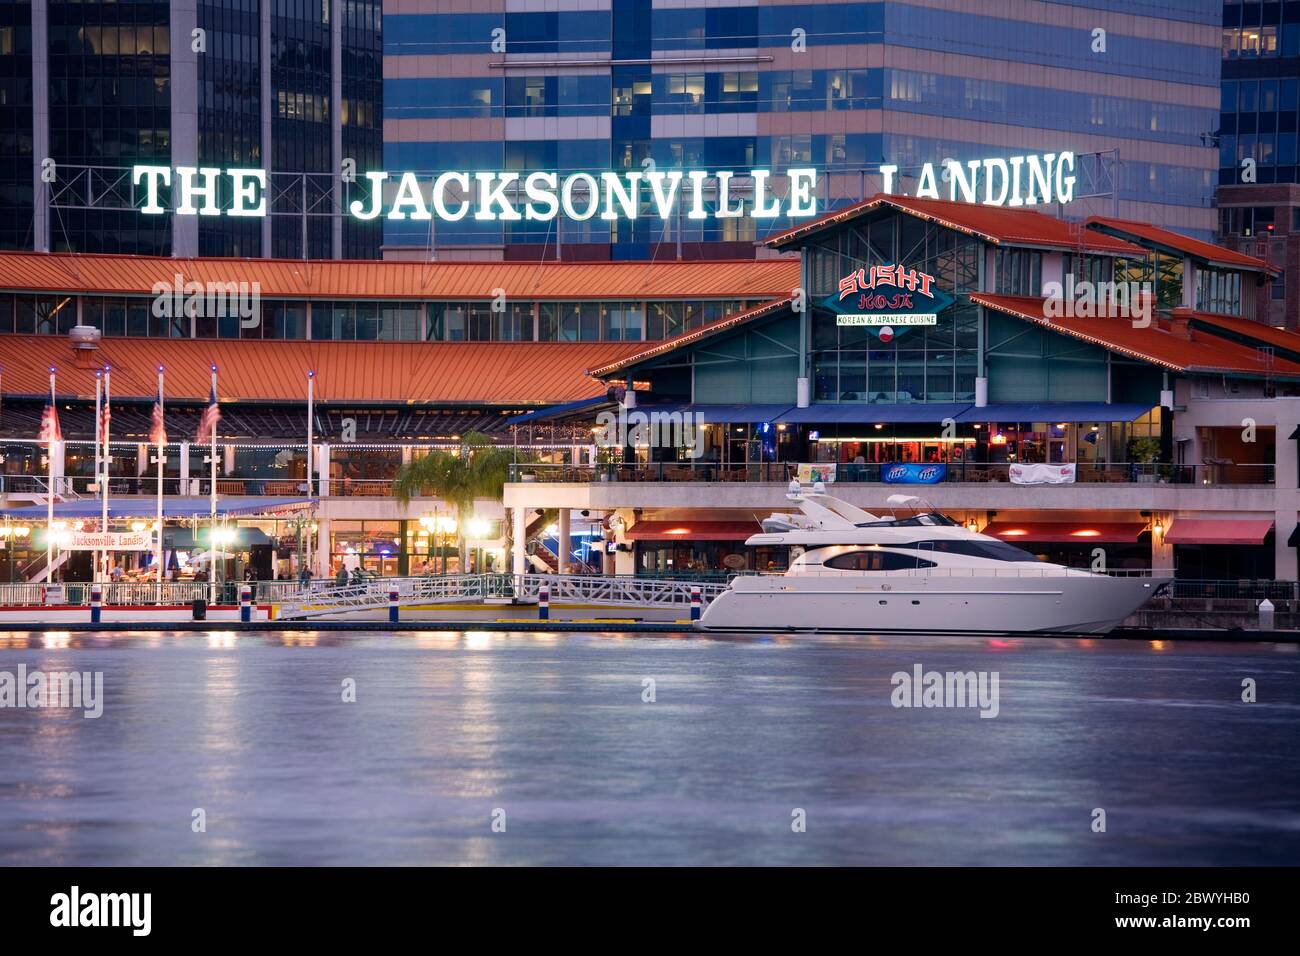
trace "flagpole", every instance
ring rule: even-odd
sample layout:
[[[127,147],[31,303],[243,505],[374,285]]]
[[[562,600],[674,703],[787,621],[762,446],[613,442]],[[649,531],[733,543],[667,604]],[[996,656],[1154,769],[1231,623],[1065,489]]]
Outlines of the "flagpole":
[[[102,437],[101,433],[102,419],[102,371],[96,371],[95,439],[94,446],[95,470],[95,479],[96,485],[100,481],[101,473],[101,445]],[[96,549],[94,557],[94,566],[93,581],[102,581],[100,574],[104,552],[100,549]],[[101,527],[101,533],[107,530]]]
[[[161,585],[164,579],[163,562],[163,503],[164,481],[164,447],[162,430],[159,429],[157,448],[157,494],[156,503],[157,537],[156,546],[157,580],[160,585],[159,594],[159,603],[162,603],[162,592]],[[164,368],[161,364],[158,369],[158,406],[162,420],[164,387]]]
[[[47,443],[47,512],[45,580],[48,584],[52,579],[52,573],[53,543],[52,539],[54,504],[53,500],[54,494],[53,480],[54,448],[53,430],[51,429]],[[50,397],[51,409],[55,411],[55,366],[50,366]]]
[[[111,409],[103,420],[102,435],[102,471],[101,500],[102,504],[101,531],[106,535],[108,531],[110,451],[110,433]],[[107,411],[111,400],[111,366],[104,365],[104,398],[105,408]],[[103,552],[103,580],[109,580],[109,559],[110,551],[106,548]]]
[[[216,550],[217,492],[217,461],[216,457],[217,449],[216,422],[213,422],[210,431],[210,451],[209,455],[210,473],[210,549],[213,553],[209,569],[209,605],[216,604]],[[217,367],[214,363],[211,367],[212,396],[216,396]]]
[[[314,427],[314,370],[309,370],[307,376],[307,402],[308,406],[307,427],[306,483],[307,499],[313,497],[312,483],[313,479],[313,449]],[[303,566],[310,566],[311,562],[308,554],[303,554]]]

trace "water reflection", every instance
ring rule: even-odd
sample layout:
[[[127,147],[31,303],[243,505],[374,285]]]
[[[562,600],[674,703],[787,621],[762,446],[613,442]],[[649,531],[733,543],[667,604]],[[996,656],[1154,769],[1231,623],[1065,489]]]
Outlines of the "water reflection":
[[[411,632],[0,633],[0,671],[29,668],[103,671],[106,708],[98,721],[71,711],[0,708],[0,862],[212,864],[629,863],[1021,863],[1044,864],[1294,863],[1300,848],[1300,661],[1293,646],[1082,640],[817,635],[719,636],[432,630]],[[996,720],[958,709],[896,709],[890,704],[891,675],[919,664],[929,671],[998,671],[1002,696]],[[1123,839],[1099,841],[1087,826],[1096,805],[1123,825]],[[1256,679],[1261,703],[1241,703],[1240,680]],[[808,832],[791,834],[791,808],[807,810]],[[207,833],[192,832],[192,812],[203,809]],[[504,811],[505,833],[490,828],[496,810]]]

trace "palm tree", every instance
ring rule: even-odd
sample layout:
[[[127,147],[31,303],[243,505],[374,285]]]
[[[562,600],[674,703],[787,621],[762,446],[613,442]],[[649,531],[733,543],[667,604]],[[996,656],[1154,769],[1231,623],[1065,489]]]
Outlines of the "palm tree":
[[[435,496],[450,505],[456,512],[458,550],[462,572],[466,567],[465,519],[472,513],[475,500],[481,497],[501,501],[513,456],[508,449],[494,445],[489,436],[472,431],[464,436],[461,447],[454,451],[436,449],[400,467],[392,484],[392,494],[404,507],[416,496]]]

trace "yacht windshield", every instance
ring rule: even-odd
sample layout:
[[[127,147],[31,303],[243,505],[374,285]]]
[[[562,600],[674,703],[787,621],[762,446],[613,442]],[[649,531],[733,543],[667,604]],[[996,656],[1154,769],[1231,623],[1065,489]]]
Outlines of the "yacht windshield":
[[[857,523],[855,527],[906,527],[929,526],[957,526],[958,522],[947,516],[937,512],[932,512],[899,519],[891,519],[878,521]]]
[[[916,542],[902,543],[891,543],[889,547],[910,548],[1011,562],[1021,562],[1038,561],[1033,554],[1001,541],[983,541],[939,539]]]

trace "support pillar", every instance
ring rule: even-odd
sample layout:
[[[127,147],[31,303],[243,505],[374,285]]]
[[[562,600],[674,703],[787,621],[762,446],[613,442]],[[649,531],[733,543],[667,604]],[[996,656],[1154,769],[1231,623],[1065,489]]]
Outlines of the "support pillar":
[[[1166,541],[1166,536],[1173,519],[1169,516],[1162,516],[1155,519],[1161,526],[1161,531],[1157,532],[1153,529],[1151,536],[1151,565],[1153,572],[1166,572],[1172,575],[1174,568],[1174,546]]]
[[[526,573],[526,553],[525,549],[526,521],[527,509],[521,506],[517,506],[512,509],[512,574],[517,575],[522,575]]]
[[[317,538],[316,547],[317,551],[315,562],[317,573],[321,576],[328,576],[331,571],[331,541],[330,518],[317,518]]]
[[[178,493],[181,495],[186,495],[190,494],[190,487],[189,483],[190,475],[190,442],[181,442],[179,448],[179,468],[178,472],[180,489]]]
[[[557,548],[558,568],[558,574],[567,574],[570,570],[570,557],[572,549],[571,530],[571,511],[567,508],[563,508],[559,511]]]

